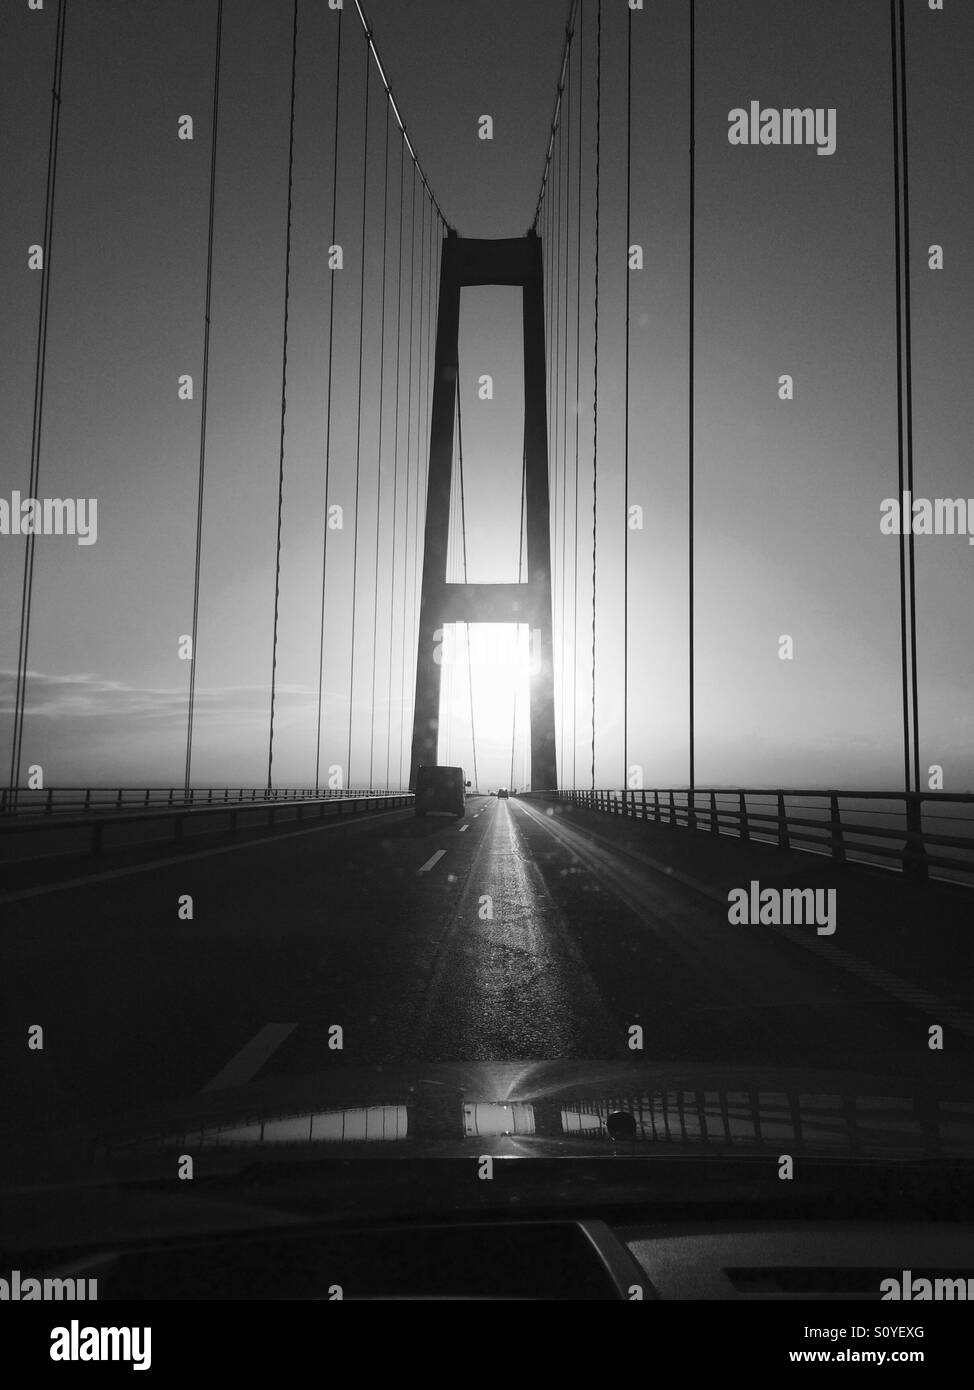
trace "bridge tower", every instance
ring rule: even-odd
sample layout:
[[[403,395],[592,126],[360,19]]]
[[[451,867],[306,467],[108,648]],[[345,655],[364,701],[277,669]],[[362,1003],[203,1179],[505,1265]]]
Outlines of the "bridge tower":
[[[527,623],[531,634],[530,718],[530,785],[537,790],[557,788],[551,622],[551,587],[542,242],[533,230],[524,238],[496,240],[462,239],[452,230],[443,241],[433,391],[422,591],[418,638],[414,716],[409,787],[414,787],[417,766],[437,762],[441,668],[434,658],[438,630],[446,623]],[[520,285],[523,293],[525,523],[527,546],[527,579],[524,583],[496,584],[447,583],[446,578],[458,364],[460,292],[464,285]]]

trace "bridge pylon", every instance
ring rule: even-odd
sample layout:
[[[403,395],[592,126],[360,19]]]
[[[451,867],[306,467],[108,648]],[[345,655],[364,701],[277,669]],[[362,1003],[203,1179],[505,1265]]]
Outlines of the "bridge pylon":
[[[415,699],[409,787],[414,787],[417,766],[437,762],[442,669],[435,659],[440,628],[451,622],[528,624],[531,635],[530,713],[530,785],[537,790],[557,788],[554,709],[544,313],[542,245],[536,232],[519,239],[483,240],[461,238],[450,231],[442,247],[430,443],[422,591],[418,637]],[[460,295],[463,286],[509,285],[523,288],[525,526],[527,546],[527,580],[521,583],[448,583],[446,579],[458,365]]]

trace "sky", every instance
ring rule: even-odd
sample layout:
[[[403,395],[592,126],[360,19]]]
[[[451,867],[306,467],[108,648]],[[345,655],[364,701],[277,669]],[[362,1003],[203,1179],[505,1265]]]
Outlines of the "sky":
[[[898,490],[889,10],[883,0],[697,0],[694,472],[696,778],[699,785],[897,787],[902,777],[897,539],[880,533],[880,503]],[[184,770],[189,669],[178,648],[192,621],[216,0],[71,0],[67,5],[39,495],[98,498],[98,541],[37,537],[23,766],[42,764],[47,785],[179,784]],[[602,0],[600,119],[596,122],[596,0],[584,0],[544,218],[549,297],[553,614],[560,783],[584,786],[595,785],[617,787],[634,767],[647,787],[685,786],[688,773],[688,0],[653,0],[632,16],[631,211],[626,227],[626,5]],[[386,102],[352,5],[343,12],[335,177],[337,15],[319,0],[300,0],[298,20],[274,771],[278,786],[310,786],[336,768],[347,785],[398,786],[408,772],[438,230],[392,120],[385,161]],[[292,4],[259,0],[224,6],[217,150],[205,489],[193,752],[195,782],[262,786],[267,770],[281,419]],[[375,44],[442,215],[465,237],[523,236],[534,221],[564,41],[567,0],[370,0]],[[907,0],[915,495],[973,496],[971,369],[974,10],[954,0],[941,13]],[[0,160],[6,189],[0,224],[3,378],[0,384],[0,499],[28,488],[40,277],[27,266],[27,247],[42,240],[56,4],[1,0]],[[485,583],[517,578],[523,397],[518,293],[488,286],[463,292],[459,349],[467,577]],[[974,550],[963,535],[916,537],[920,768],[942,765],[945,790],[974,790]],[[478,782],[525,781],[526,683],[507,650],[472,664]],[[728,113],[751,103],[836,110],[836,150],[729,144]],[[0,535],[0,745],[10,738],[24,538]],[[470,693],[463,659],[445,678],[441,758],[471,766]],[[595,396],[595,140],[599,140],[598,414]],[[643,530],[626,532],[627,378],[629,502],[643,508]],[[325,456],[329,504],[342,507],[342,530],[325,531]],[[328,270],[333,215],[345,265]],[[644,269],[627,269],[628,244],[643,246]],[[944,245],[944,270],[927,269],[932,243]],[[194,140],[176,138],[181,115],[194,116]],[[594,493],[596,675],[592,679]],[[194,400],[177,398],[182,373],[194,375]],[[781,374],[794,376],[794,401],[778,399]],[[493,140],[477,138],[482,115],[493,116]]]

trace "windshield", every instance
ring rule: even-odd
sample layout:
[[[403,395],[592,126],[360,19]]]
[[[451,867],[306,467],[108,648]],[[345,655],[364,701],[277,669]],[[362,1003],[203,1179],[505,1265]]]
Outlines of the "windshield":
[[[614,1221],[780,1219],[948,1220],[967,1209],[974,1168],[971,894],[974,883],[971,602],[969,221],[974,93],[956,56],[974,48],[974,10],[860,3],[611,5],[593,1],[186,5],[49,4],[0,16],[0,62],[11,115],[4,174],[21,227],[6,261],[0,515],[0,741],[9,764],[0,807],[0,961],[6,1034],[0,1208],[23,1269],[189,1229],[188,1183],[207,1223],[580,1216]]]

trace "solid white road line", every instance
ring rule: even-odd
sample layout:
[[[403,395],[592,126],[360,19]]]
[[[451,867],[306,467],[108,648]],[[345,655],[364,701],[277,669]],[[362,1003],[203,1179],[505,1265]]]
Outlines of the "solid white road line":
[[[269,1058],[297,1027],[294,1023],[284,1024],[276,1023],[266,1025],[209,1081],[200,1089],[205,1092],[247,1084]]]
[[[446,851],[441,849],[437,851],[417,870],[417,874],[421,874],[430,871],[439,861],[445,855]]]

